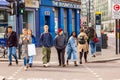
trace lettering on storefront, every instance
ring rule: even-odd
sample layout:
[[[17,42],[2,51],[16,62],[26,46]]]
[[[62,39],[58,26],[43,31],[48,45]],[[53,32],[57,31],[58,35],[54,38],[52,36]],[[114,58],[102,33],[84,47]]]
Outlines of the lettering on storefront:
[[[52,4],[53,2],[53,6],[62,7],[75,8],[76,8],[80,9],[80,5],[79,4],[69,3],[63,2],[53,1]]]
[[[35,8],[39,8],[39,1],[37,0],[25,0],[25,6],[28,7]]]

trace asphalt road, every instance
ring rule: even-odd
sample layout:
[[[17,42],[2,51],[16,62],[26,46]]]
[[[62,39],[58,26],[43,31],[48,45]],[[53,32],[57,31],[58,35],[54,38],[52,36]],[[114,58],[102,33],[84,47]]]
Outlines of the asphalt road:
[[[13,66],[8,66],[8,62],[1,62],[0,65],[0,77],[5,77],[6,79],[7,80],[120,80],[120,61],[113,61],[115,62],[99,63],[88,63],[77,66],[79,67],[74,67],[72,64],[72,62],[69,66],[63,67],[59,67],[57,66],[57,62],[53,62],[49,67],[45,68],[42,66],[41,62],[34,62],[34,64],[32,68],[30,68],[26,71],[24,71],[24,69],[22,65],[22,62],[19,62],[19,65],[13,64]],[[2,80],[1,78],[0,80]]]

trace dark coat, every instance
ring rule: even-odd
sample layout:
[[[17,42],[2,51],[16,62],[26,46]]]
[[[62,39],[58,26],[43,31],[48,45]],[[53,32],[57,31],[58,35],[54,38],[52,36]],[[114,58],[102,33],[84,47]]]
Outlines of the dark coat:
[[[17,47],[18,41],[17,37],[16,32],[13,31],[10,35],[11,36],[7,36],[7,41],[6,44],[7,42],[7,47]]]
[[[63,35],[57,35],[55,38],[54,42],[55,48],[60,49],[64,49],[65,48],[67,44],[66,37]]]

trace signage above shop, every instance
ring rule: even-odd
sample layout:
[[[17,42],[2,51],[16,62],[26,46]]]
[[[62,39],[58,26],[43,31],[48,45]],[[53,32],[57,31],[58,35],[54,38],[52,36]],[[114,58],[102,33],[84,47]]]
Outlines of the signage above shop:
[[[56,1],[52,1],[53,6],[61,7],[74,8],[80,9],[80,4],[71,3],[65,2]]]
[[[25,0],[25,5],[26,7],[35,8],[39,8],[39,1],[37,0]]]

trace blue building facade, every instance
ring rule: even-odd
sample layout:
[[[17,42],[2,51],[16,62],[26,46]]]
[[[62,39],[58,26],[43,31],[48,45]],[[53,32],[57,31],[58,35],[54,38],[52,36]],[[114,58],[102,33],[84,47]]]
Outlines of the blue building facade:
[[[53,37],[55,36],[58,28],[62,28],[64,31],[64,32],[68,38],[71,35],[72,31],[75,31],[78,35],[80,31],[80,4],[72,2],[64,2],[61,0],[62,1],[58,0],[60,1],[56,0],[41,0],[40,9],[40,32],[41,34],[44,30],[44,26],[45,24],[49,26],[49,31],[52,33]]]

